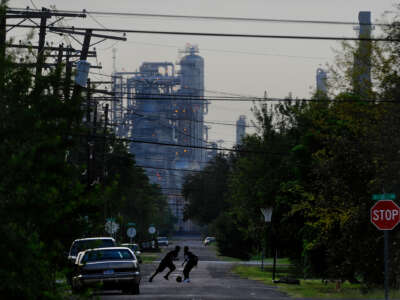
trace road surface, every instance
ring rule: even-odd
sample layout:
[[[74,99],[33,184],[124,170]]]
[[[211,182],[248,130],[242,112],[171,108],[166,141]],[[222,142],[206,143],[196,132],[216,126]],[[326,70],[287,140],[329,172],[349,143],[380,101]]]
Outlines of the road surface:
[[[170,280],[166,280],[162,277],[167,270],[155,277],[152,283],[148,282],[149,277],[157,267],[158,263],[144,264],[141,265],[142,274],[141,295],[123,295],[118,291],[103,292],[95,294],[104,300],[141,299],[175,299],[189,299],[193,300],[212,299],[292,299],[280,292],[275,287],[266,285],[258,282],[240,278],[236,275],[230,272],[235,263],[230,263],[219,261],[216,256],[214,251],[207,247],[202,246],[201,241],[199,237],[183,237],[172,242],[166,250],[171,250],[177,245],[181,245],[181,251],[179,257],[179,261],[176,261],[177,268],[170,276]],[[198,255],[199,259],[198,267],[194,268],[191,273],[191,283],[179,283],[175,280],[178,275],[182,275],[183,246],[189,246],[189,250]]]

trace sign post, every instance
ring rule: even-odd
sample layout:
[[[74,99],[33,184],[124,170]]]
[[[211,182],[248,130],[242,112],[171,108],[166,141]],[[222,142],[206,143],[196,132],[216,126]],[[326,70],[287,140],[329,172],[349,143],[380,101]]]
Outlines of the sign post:
[[[275,281],[276,265],[277,254],[276,239],[274,229],[272,225],[272,219],[273,207],[268,207],[266,208],[261,208],[261,211],[264,217],[265,222],[267,223],[271,223],[271,229],[273,236],[273,265],[272,280]],[[262,256],[261,269],[263,272],[264,262],[263,264],[264,255],[264,251],[263,249]]]
[[[136,224],[132,222],[129,222],[127,225],[128,229],[127,230],[127,235],[130,239],[130,243],[132,244],[132,239],[136,236],[136,232],[137,233],[135,228]]]
[[[389,265],[389,231],[396,227],[400,220],[400,208],[396,203],[392,201],[396,198],[396,194],[376,194],[372,196],[372,200],[380,200],[372,206],[370,210],[370,219],[373,224],[380,230],[384,230],[384,280],[385,296],[385,300],[389,299],[388,287]]]
[[[156,239],[154,234],[156,233],[156,229],[154,225],[155,224],[150,224],[149,228],[148,229],[149,235],[150,233],[152,240],[153,238],[154,246],[154,247],[158,249],[158,243],[157,239]]]
[[[113,236],[115,239],[115,235],[116,233],[119,229],[119,224],[115,222],[115,219],[113,218],[107,218],[106,221],[105,228],[106,232],[107,232]]]

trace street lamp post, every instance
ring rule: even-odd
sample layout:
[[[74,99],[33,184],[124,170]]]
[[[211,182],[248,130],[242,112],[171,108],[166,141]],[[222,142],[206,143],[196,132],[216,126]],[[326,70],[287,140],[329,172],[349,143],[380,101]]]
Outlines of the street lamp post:
[[[273,209],[272,207],[269,207],[265,208],[261,208],[261,211],[264,217],[264,221],[267,223],[271,223],[271,227],[272,227],[272,223],[271,221],[272,217]],[[272,277],[273,281],[275,280],[276,266],[276,257],[277,255],[276,242],[274,237],[274,243],[273,248],[274,246],[273,256],[274,254],[273,261],[273,270]],[[272,229],[272,233],[274,236],[273,227]]]

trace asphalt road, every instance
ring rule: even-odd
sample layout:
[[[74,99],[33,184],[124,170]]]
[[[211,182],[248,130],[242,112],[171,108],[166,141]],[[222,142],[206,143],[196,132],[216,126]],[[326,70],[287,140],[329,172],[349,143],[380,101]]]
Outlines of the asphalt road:
[[[175,247],[175,245],[181,245],[181,250],[179,260],[175,263],[177,268],[170,276],[170,280],[166,280],[162,277],[167,270],[155,277],[152,283],[148,282],[149,277],[157,267],[158,263],[146,264],[142,264],[141,268],[142,272],[141,295],[123,295],[117,291],[102,292],[96,295],[103,299],[156,299],[189,299],[193,300],[210,299],[292,299],[280,292],[275,287],[266,285],[258,282],[240,278],[236,275],[229,272],[235,263],[220,262],[217,258],[213,250],[202,245],[199,237],[183,237],[173,241],[166,250],[163,255],[169,250]],[[179,283],[175,280],[178,275],[182,275],[183,246],[189,246],[190,250],[199,257],[199,265],[193,269],[190,275],[191,279],[191,283]]]

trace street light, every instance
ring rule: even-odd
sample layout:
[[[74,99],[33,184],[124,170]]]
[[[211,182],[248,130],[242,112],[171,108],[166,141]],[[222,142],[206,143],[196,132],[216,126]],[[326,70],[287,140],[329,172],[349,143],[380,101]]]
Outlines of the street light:
[[[265,208],[261,208],[261,211],[264,217],[264,221],[267,223],[271,223],[272,234],[274,235],[274,232],[272,224],[272,219],[273,207],[267,207]],[[274,251],[273,256],[274,254],[273,261],[273,269],[272,278],[273,282],[275,280],[276,266],[276,258],[277,254],[276,243],[274,239]]]

